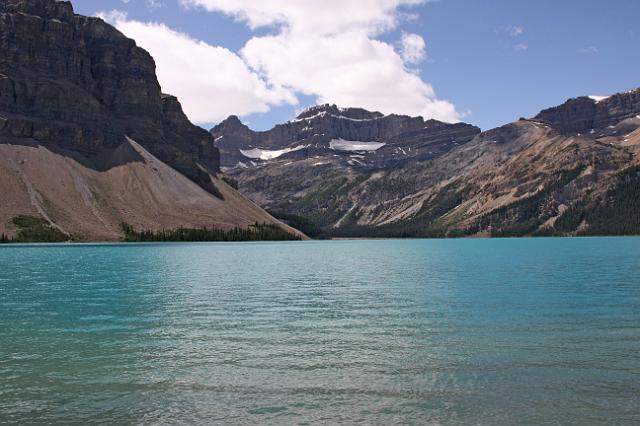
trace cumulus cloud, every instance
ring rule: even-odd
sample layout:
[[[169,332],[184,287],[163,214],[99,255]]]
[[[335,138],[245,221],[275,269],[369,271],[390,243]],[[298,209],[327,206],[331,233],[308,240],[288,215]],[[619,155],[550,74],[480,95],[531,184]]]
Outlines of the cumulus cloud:
[[[415,15],[405,11],[401,8],[420,4],[427,0],[324,0],[321,7],[313,0],[181,0],[183,5],[226,14],[246,23],[250,28],[272,27],[276,34],[254,37],[248,41],[240,53],[247,64],[273,86],[317,98],[318,103],[334,103],[344,106],[357,106],[388,113],[392,112],[423,116],[448,121],[459,121],[460,115],[452,103],[437,99],[432,87],[409,67],[426,58],[424,39],[416,34],[404,34],[400,42],[400,53],[391,44],[377,39],[377,35],[397,27],[402,19],[415,19]]]
[[[401,41],[402,45],[402,56],[405,62],[409,64],[416,64],[422,62],[426,57],[426,44],[424,40],[420,35],[416,34],[411,34],[403,33]]]
[[[242,115],[268,111],[270,106],[285,103],[296,104],[296,98],[288,91],[271,87],[249,68],[238,55],[223,47],[215,46],[196,40],[185,34],[175,31],[160,23],[141,22],[128,19],[127,14],[119,11],[111,11],[98,14],[102,18],[112,24],[129,37],[135,39],[137,44],[151,53],[155,60],[158,78],[164,92],[178,96],[185,112],[190,119],[197,123],[219,122],[231,113]]]
[[[238,53],[221,47],[212,46],[175,31],[162,24],[138,22],[121,17],[112,21],[122,32],[133,38],[153,55],[157,62],[158,76],[164,90],[179,97],[189,117],[196,122],[218,121],[228,114],[246,115],[256,112],[267,112],[273,105],[297,104],[299,95],[312,96],[319,103],[333,103],[343,106],[355,106],[383,112],[416,115],[453,122],[461,117],[452,103],[437,98],[433,89],[412,66],[425,59],[425,40],[417,34],[404,34],[397,45],[380,40],[378,36],[399,26],[402,21],[414,16],[404,9],[429,0],[324,0],[320,6],[316,0],[179,0],[184,7],[222,13],[244,23],[251,29],[268,28],[267,35],[253,36]]]
[[[375,34],[394,28],[398,22],[398,7],[416,5],[427,0],[324,0],[320,3],[314,0],[179,0],[182,4],[188,7],[199,7],[212,12],[220,12],[233,16],[237,19],[245,22],[253,29],[266,26],[281,25],[296,33],[334,34],[359,28]]]
[[[267,77],[275,86],[288,88],[292,91],[318,97],[318,103],[334,103],[344,106],[357,106],[386,113],[401,113],[424,116],[449,121],[457,121],[458,115],[454,106],[447,102],[436,99],[433,88],[414,73],[407,71],[403,60],[390,44],[368,38],[363,33],[352,32],[328,36],[291,37],[288,33],[251,39],[242,50],[242,55],[251,67]]]

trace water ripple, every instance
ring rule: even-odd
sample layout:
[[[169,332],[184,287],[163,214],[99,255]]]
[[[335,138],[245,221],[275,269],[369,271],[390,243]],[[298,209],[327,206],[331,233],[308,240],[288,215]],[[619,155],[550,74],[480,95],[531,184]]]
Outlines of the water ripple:
[[[639,424],[640,418],[640,238],[615,239],[403,241],[349,241],[289,243],[42,246],[0,247],[0,424],[308,424],[325,423],[481,425],[561,424],[566,425]]]

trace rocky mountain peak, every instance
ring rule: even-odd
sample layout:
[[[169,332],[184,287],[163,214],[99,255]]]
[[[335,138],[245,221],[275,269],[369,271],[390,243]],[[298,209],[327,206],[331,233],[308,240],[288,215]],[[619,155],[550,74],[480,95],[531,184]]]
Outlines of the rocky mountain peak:
[[[340,108],[334,104],[326,104],[322,105],[319,105],[308,108],[296,117],[296,121],[327,116],[335,118],[342,118],[354,120],[372,120],[384,117],[383,113],[369,111],[362,108]]]
[[[541,111],[534,119],[549,124],[561,133],[583,133],[595,129],[599,129],[614,125],[625,119],[632,118],[640,114],[640,88],[630,91],[609,96],[584,96],[571,99],[561,105]]]
[[[16,235],[22,232],[12,219],[22,216],[31,217],[70,238],[89,241],[119,240],[122,236],[122,224],[127,223],[139,231],[184,228],[247,229],[256,223],[265,223],[293,232],[232,189],[233,181],[219,175],[219,152],[210,133],[190,123],[177,97],[162,93],[156,77],[154,60],[147,52],[102,19],[77,15],[69,2],[50,0],[0,0],[0,234]]]
[[[344,158],[346,164],[372,168],[385,168],[404,161],[434,157],[469,141],[480,132],[479,128],[464,123],[450,124],[432,120],[425,121],[422,117],[413,117],[392,114],[388,115],[359,108],[342,108],[327,104],[310,108],[299,115],[297,119],[278,125],[268,131],[254,132],[232,116],[211,130],[217,146],[222,152],[222,165],[227,168],[246,167],[276,160],[327,156]],[[351,158],[352,154],[360,157]]]
[[[246,141],[251,139],[254,132],[247,126],[235,115],[231,115],[217,125],[211,130],[211,133],[215,138],[218,143],[222,137],[226,135],[234,135],[232,136]]]
[[[310,107],[305,110],[296,117],[297,120],[307,119],[321,115],[328,114],[339,115],[340,111],[338,107],[334,104],[335,105],[327,104],[319,105]]]
[[[228,131],[239,131],[249,129],[239,118],[239,117],[235,115],[231,115],[214,127],[213,132]]]
[[[64,22],[69,22],[74,18],[74,13],[72,5],[69,1],[49,0],[0,0],[0,12],[5,13],[23,13],[35,16],[47,17],[57,19]]]
[[[189,122],[176,98],[162,93],[156,77],[154,59],[133,41],[99,18],[75,15],[70,2],[51,0],[0,0],[0,125],[0,137],[34,141],[50,149],[94,159],[98,164],[105,150],[114,150],[130,137],[155,156],[206,189],[212,190],[209,176],[203,169],[214,173],[219,170],[219,154],[209,133]]]

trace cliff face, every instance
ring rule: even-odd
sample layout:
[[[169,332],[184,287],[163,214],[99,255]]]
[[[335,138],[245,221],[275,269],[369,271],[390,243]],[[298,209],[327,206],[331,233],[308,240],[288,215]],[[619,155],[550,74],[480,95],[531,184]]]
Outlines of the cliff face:
[[[16,218],[30,217],[71,238],[87,241],[118,240],[122,235],[121,223],[126,222],[138,230],[215,227],[219,229],[246,228],[256,223],[271,224],[295,233],[234,190],[219,175],[219,153],[209,132],[190,123],[175,97],[163,94],[156,78],[154,61],[149,54],[108,24],[99,19],[75,15],[70,2],[50,0],[0,0],[0,234],[16,235]]]
[[[70,2],[49,0],[0,0],[0,136],[35,139],[53,149],[70,151],[94,158],[106,149],[113,149],[123,142],[126,134],[154,155],[206,189],[211,189],[208,176],[202,169],[215,173],[219,167],[219,154],[207,132],[191,124],[183,113],[176,98],[162,94],[155,75],[155,63],[149,54],[108,24],[99,19],[75,15]]]
[[[306,227],[310,233],[327,236],[378,237],[567,235],[586,234],[640,234],[640,172],[640,118],[638,106],[639,94],[637,90],[603,98],[581,97],[542,112],[533,119],[523,120],[478,134],[464,124],[453,125],[405,117],[366,114],[338,119],[333,128],[330,120],[319,121],[321,113],[335,115],[338,111],[318,109],[303,114],[299,120],[311,128],[323,126],[331,136],[342,135],[365,138],[384,134],[386,144],[373,152],[340,152],[328,149],[316,151],[316,155],[304,155],[297,151],[245,168],[235,168],[231,171],[238,180],[240,190],[265,208]],[[389,167],[368,167],[378,158],[392,158],[398,149],[406,160]],[[243,129],[245,143],[273,136],[272,132],[252,137],[237,120],[231,130]],[[295,121],[276,128],[289,129],[295,137],[300,124]]]
[[[562,133],[582,133],[611,126],[625,119],[632,118],[640,114],[640,88],[628,92],[616,94],[608,97],[580,97],[572,99],[559,106],[544,110],[534,118],[549,124]]]
[[[234,115],[210,130],[216,140],[216,145],[222,152],[222,165],[226,167],[246,166],[279,153],[268,152],[287,150],[276,158],[294,158],[298,159],[333,154],[343,155],[347,162],[349,158],[345,151],[353,153],[358,149],[347,150],[336,148],[347,146],[344,141],[363,143],[377,143],[378,149],[360,149],[361,166],[371,168],[382,168],[401,163],[410,159],[423,159],[432,158],[469,141],[481,131],[477,127],[462,123],[449,124],[431,120],[426,121],[421,117],[413,117],[398,115],[387,115],[358,108],[339,108],[334,105],[321,105],[309,109],[300,114],[295,120],[279,125],[266,132],[253,132],[239,121]],[[261,159],[256,154],[257,150],[263,151],[266,155]],[[363,144],[362,148],[370,148]]]

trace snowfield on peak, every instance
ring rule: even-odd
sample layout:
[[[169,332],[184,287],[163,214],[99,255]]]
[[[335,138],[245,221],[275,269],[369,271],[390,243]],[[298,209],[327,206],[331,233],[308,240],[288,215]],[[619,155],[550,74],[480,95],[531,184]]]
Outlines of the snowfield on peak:
[[[334,139],[330,141],[330,148],[334,150],[345,151],[376,151],[386,145],[386,143],[380,142],[369,142],[353,141],[349,141],[342,139]]]
[[[598,103],[610,98],[612,96],[597,96],[593,95],[588,97],[593,100],[597,103]]]
[[[267,160],[271,160],[279,157],[285,154],[307,148],[309,145],[302,145],[292,148],[287,148],[280,150],[271,150],[256,148],[249,150],[239,150],[245,157],[253,159]]]

